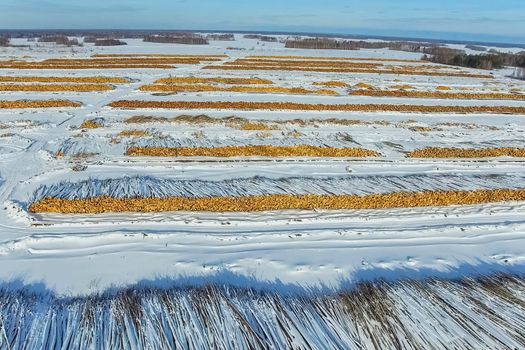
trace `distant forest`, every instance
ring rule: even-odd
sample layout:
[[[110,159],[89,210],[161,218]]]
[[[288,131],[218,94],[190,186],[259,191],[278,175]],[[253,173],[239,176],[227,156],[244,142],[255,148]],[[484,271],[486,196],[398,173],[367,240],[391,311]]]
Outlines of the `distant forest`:
[[[325,49],[348,50],[371,49],[382,49],[387,48],[391,50],[396,50],[414,52],[422,52],[423,48],[430,47],[436,47],[439,45],[434,43],[401,41],[371,41],[339,40],[327,38],[299,38],[299,39],[286,40],[285,47],[287,48],[304,49]]]
[[[263,35],[257,34],[247,34],[243,36],[245,37],[243,38],[250,39],[254,39],[266,42],[277,42],[278,40],[276,37]]]
[[[433,62],[443,64],[481,69],[500,69],[506,67],[525,67],[525,51],[516,54],[508,53],[502,53],[495,51],[490,51],[485,54],[468,54],[464,51],[442,47],[433,48],[425,49],[426,54],[423,59]]]
[[[117,39],[107,38],[105,39],[97,39],[94,41],[94,45],[97,46],[116,46],[127,45],[127,43]]]
[[[386,49],[411,52],[419,52],[424,53],[423,59],[429,61],[442,64],[482,69],[500,69],[506,67],[525,67],[525,51],[516,54],[508,53],[503,53],[492,50],[489,51],[484,47],[473,45],[467,45],[466,48],[477,51],[488,51],[487,53],[473,54],[468,54],[463,50],[449,48],[436,43],[403,41],[371,41],[339,40],[327,38],[296,38],[286,41],[285,47],[297,49],[321,49],[344,50],[375,49]]]
[[[235,41],[235,37],[234,34],[210,34],[206,35],[206,37],[207,40],[216,41]]]
[[[173,33],[175,34],[161,35],[146,35],[143,40],[144,42],[165,43],[187,44],[190,45],[208,45],[209,43],[208,39],[200,34],[188,33]]]
[[[47,35],[43,36],[38,39],[38,42],[49,43],[54,43],[58,45],[75,46],[79,46],[81,45],[78,40],[77,38],[70,39],[65,35],[60,34],[57,34],[53,35]]]

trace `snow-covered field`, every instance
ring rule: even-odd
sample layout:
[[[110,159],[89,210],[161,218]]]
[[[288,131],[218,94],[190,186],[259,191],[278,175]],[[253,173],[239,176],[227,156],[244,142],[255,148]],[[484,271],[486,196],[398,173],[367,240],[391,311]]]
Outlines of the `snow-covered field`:
[[[442,305],[434,305],[429,301],[450,298],[450,308],[456,307],[469,288],[460,283],[437,282],[418,284],[417,280],[430,277],[446,279],[484,275],[523,273],[525,264],[525,202],[484,203],[479,205],[362,210],[313,210],[240,213],[185,212],[80,214],[31,213],[30,204],[44,198],[80,199],[105,195],[115,198],[180,196],[184,197],[245,196],[276,194],[343,194],[362,195],[401,192],[440,191],[470,191],[482,189],[521,189],[525,187],[524,159],[507,157],[475,159],[418,159],[405,157],[408,152],[427,147],[480,148],[525,148],[525,115],[367,112],[119,109],[106,106],[116,100],[195,101],[243,101],[339,104],[408,104],[430,106],[525,106],[525,100],[499,100],[402,98],[349,96],[347,90],[362,82],[378,89],[390,89],[393,85],[409,84],[417,91],[434,91],[440,86],[467,93],[525,93],[525,83],[505,77],[510,71],[493,71],[493,79],[360,73],[332,73],[289,71],[239,71],[205,70],[203,63],[165,69],[35,70],[0,69],[0,76],[102,76],[130,78],[130,82],[104,92],[0,92],[0,101],[65,99],[82,102],[81,108],[0,110],[0,291],[0,348],[54,347],[43,341],[82,347],[93,334],[104,329],[106,340],[93,348],[144,346],[145,335],[177,329],[177,336],[158,339],[151,347],[179,344],[182,348],[236,347],[211,338],[230,331],[239,348],[268,347],[357,348],[361,345],[373,348],[437,346],[493,348],[523,347],[523,318],[508,305],[510,297],[487,306],[470,301],[461,307],[469,321],[461,325],[450,310],[438,329],[427,325],[442,316]],[[238,37],[234,42],[213,42],[208,46],[145,43],[139,40],[127,40],[128,46],[64,48],[30,42],[31,47],[0,48],[0,59],[88,58],[94,54],[129,54],[228,55],[223,62],[256,55],[418,59],[421,54],[384,50],[330,51],[284,49],[283,43],[264,43]],[[336,80],[347,83],[350,88],[336,88],[337,96],[298,95],[225,92],[191,92],[163,95],[139,91],[138,87],[169,77],[253,77],[272,80],[276,86],[314,89],[315,83]],[[363,158],[283,157],[127,157],[129,147],[216,147],[248,145],[357,147],[377,152],[379,157]],[[337,310],[347,303],[363,303],[357,299],[337,297],[329,316],[318,310],[330,301],[318,296],[382,278],[391,281],[411,279],[416,281],[377,287],[377,295],[389,295],[382,307],[396,306],[399,329],[362,330],[366,321],[342,321]],[[152,319],[140,316],[141,328],[131,319],[104,319],[123,298],[72,299],[136,286],[169,286],[173,303],[195,326],[161,316],[162,331],[151,325],[153,315],[166,306],[146,292],[135,297]],[[57,323],[82,325],[90,302],[94,304],[91,317],[112,325],[108,329],[96,322],[81,335],[56,335]],[[26,334],[14,337],[15,311],[35,309],[23,321]],[[502,283],[515,297],[523,312],[523,281]],[[247,130],[225,118],[233,116],[269,127],[263,130]],[[225,286],[225,290],[194,291],[192,295],[184,295],[185,288],[210,284]],[[414,336],[398,344],[392,339],[376,340],[383,331]],[[202,293],[203,305],[228,304],[231,309],[196,310],[195,301]],[[494,318],[486,309],[493,308],[517,322],[513,327]],[[280,294],[298,290],[315,290],[317,300]],[[122,332],[113,323],[124,322],[128,337],[126,345],[110,334]],[[472,281],[475,297],[485,301],[486,285]],[[181,114],[192,116],[204,114],[213,119],[194,121],[173,119]],[[195,337],[184,346],[181,324],[195,332]],[[207,319],[215,319],[207,340],[200,329]],[[101,128],[81,129],[82,122],[97,118]],[[46,300],[14,303],[17,294],[30,301],[32,293]],[[139,123],[126,121],[135,116],[156,117]],[[464,331],[476,324],[486,331]],[[48,334],[37,341],[27,334]],[[463,72],[483,74],[487,72],[461,68]],[[52,322],[47,308],[58,310]],[[122,131],[134,131],[136,135],[126,136]],[[274,294],[257,294],[269,288]],[[279,322],[281,331],[269,325]],[[13,44],[28,44],[19,38]],[[237,335],[236,322],[243,325]],[[420,310],[415,303],[426,304]]]

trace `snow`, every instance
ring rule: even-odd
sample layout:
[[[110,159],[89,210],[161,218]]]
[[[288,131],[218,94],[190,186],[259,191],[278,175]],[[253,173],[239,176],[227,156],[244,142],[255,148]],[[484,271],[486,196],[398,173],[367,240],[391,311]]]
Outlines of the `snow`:
[[[524,101],[438,100],[341,96],[273,95],[234,93],[187,93],[160,97],[136,90],[140,86],[166,76],[204,76],[259,77],[273,80],[277,86],[312,88],[315,81],[341,80],[353,85],[361,81],[382,89],[397,84],[410,84],[423,91],[432,91],[441,84],[457,90],[468,88],[470,92],[525,90],[525,82],[505,78],[506,71],[494,71],[494,79],[354,74],[201,70],[204,65],[182,65],[170,70],[133,69],[65,71],[0,69],[0,75],[82,76],[103,75],[132,78],[131,84],[117,85],[113,91],[97,93],[1,93],[1,100],[38,99],[69,99],[82,102],[81,109],[1,110],[0,154],[0,280],[39,283],[62,296],[88,295],[114,287],[127,287],[144,280],[213,276],[220,271],[229,271],[248,280],[270,283],[278,281],[298,286],[340,288],[343,281],[390,276],[424,277],[457,270],[466,265],[482,270],[489,265],[505,271],[525,265],[525,204],[505,203],[440,208],[346,211],[287,211],[264,213],[130,213],[95,215],[28,214],[27,208],[36,192],[86,195],[79,182],[127,184],[127,177],[135,178],[137,186],[118,195],[130,195],[149,179],[157,191],[173,195],[191,188],[190,195],[296,192],[327,191],[341,193],[384,193],[396,188],[427,189],[523,188],[523,160],[506,158],[478,160],[414,160],[403,157],[406,152],[423,147],[524,147],[522,115],[481,115],[320,112],[117,110],[105,106],[118,99],[213,101],[283,101],[309,103],[381,103],[435,105],[484,105],[525,106]],[[249,55],[286,55],[420,59],[418,54],[385,50],[325,51],[284,49],[282,43],[259,43],[236,36],[236,42],[213,42],[208,47],[145,43],[139,40],[127,40],[128,46],[59,48],[30,42],[31,48],[0,48],[0,58],[87,57],[96,53],[229,54],[231,60]],[[257,157],[228,159],[193,158],[185,159],[125,157],[125,150],[132,145],[172,145],[215,146],[253,144],[302,144],[361,147],[381,152],[380,159],[312,159],[290,158],[275,160]],[[195,115],[203,113],[216,118],[234,115],[255,121],[314,120],[333,118],[359,120],[372,123],[346,126],[322,123],[302,127],[284,123],[266,139],[256,139],[257,132],[239,130],[223,124],[199,125],[172,123],[125,124],[124,119],[137,115],[172,117],[185,113]],[[141,129],[166,138],[120,139],[120,143],[111,143],[122,130]],[[84,132],[78,128],[85,119],[103,117],[105,127]],[[413,125],[436,128],[427,134],[408,129]],[[298,179],[290,188],[274,187],[285,179]],[[296,129],[304,135],[296,139],[284,135]],[[85,159],[74,159],[69,156],[81,153],[94,153]],[[202,130],[205,138],[197,140],[191,135]],[[340,134],[350,135],[353,141],[341,141]],[[72,171],[75,164],[88,167],[82,171]],[[70,191],[57,185],[63,182],[70,183]],[[227,181],[237,181],[233,189],[224,185]],[[60,159],[53,156],[59,150],[66,155]],[[328,184],[327,179],[345,180]],[[158,187],[160,178],[167,187]],[[107,189],[91,189],[102,193]]]

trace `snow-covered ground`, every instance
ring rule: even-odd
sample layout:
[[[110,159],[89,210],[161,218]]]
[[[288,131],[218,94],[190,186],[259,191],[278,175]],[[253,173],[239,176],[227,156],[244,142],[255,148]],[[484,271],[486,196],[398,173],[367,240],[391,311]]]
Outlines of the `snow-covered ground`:
[[[525,187],[524,159],[506,157],[478,159],[407,159],[406,153],[426,147],[484,148],[525,147],[525,115],[374,112],[351,112],[133,109],[117,109],[106,106],[116,100],[289,102],[333,104],[406,104],[432,106],[525,106],[525,100],[496,100],[369,97],[347,95],[359,82],[383,90],[396,89],[396,85],[411,85],[413,91],[433,92],[444,86],[457,93],[525,93],[525,82],[506,78],[511,69],[491,72],[494,78],[443,77],[439,76],[285,71],[228,71],[203,69],[204,63],[167,69],[33,70],[0,69],[0,76],[105,76],[130,78],[110,91],[88,93],[0,92],[0,101],[66,99],[82,102],[80,108],[0,110],[0,349],[39,348],[229,348],[233,349],[278,348],[475,348],[484,349],[524,347],[525,202],[508,202],[463,206],[406,208],[371,210],[313,210],[240,213],[186,212],[85,214],[30,213],[29,206],[41,198],[83,199],[105,195],[117,198],[178,196],[190,198],[276,194],[339,194],[362,195],[400,192],[520,189]],[[176,54],[229,55],[215,65],[252,55],[341,57],[419,60],[421,54],[384,50],[335,51],[285,49],[283,43],[260,42],[236,36],[237,40],[201,46],[145,43],[140,40],[127,40],[128,46],[95,47],[90,44],[69,48],[15,39],[16,47],[0,48],[0,60],[39,60],[51,58],[87,58],[94,54]],[[311,146],[367,149],[379,153],[372,158],[245,157],[126,157],[130,147],[215,147],[248,145]],[[218,92],[154,94],[138,90],[140,86],[168,77],[254,77],[272,80],[275,86],[319,90],[317,83],[335,80],[348,84],[348,88],[334,88],[336,96]],[[438,67],[438,71],[486,74],[486,71]],[[80,126],[85,120],[99,121],[101,128],[83,130]],[[400,66],[420,64],[390,61],[381,64]],[[250,131],[241,126],[248,122],[260,127]]]
[[[83,107],[70,109],[0,110],[0,276],[1,281],[20,280],[26,283],[40,283],[61,295],[83,295],[113,287],[130,285],[145,279],[208,276],[224,270],[263,282],[281,281],[302,286],[340,286],[341,281],[403,275],[414,277],[447,271],[461,271],[461,266],[515,268],[525,263],[525,207],[523,203],[503,203],[461,207],[352,211],[317,211],[223,214],[178,212],[157,214],[130,213],[90,215],[29,214],[28,207],[41,186],[53,186],[65,181],[73,184],[90,179],[125,179],[137,176],[176,180],[220,181],[261,176],[269,179],[306,178],[311,181],[346,178],[349,193],[383,193],[395,188],[402,190],[432,189],[523,188],[523,159],[419,160],[406,158],[404,153],[424,147],[525,147],[523,115],[480,115],[318,112],[123,110],[108,108],[107,103],[120,99],[211,101],[277,101],[326,104],[369,103],[432,105],[472,105],[525,106],[523,101],[487,100],[447,100],[361,97],[348,96],[345,89],[336,89],[340,96],[324,96],[230,93],[186,93],[164,96],[138,91],[139,87],[167,76],[232,77],[255,77],[273,80],[276,86],[313,88],[313,82],[336,80],[349,84],[366,83],[385,90],[396,84],[410,84],[418,91],[432,91],[443,84],[458,92],[525,92],[525,83],[505,77],[507,70],[494,72],[494,79],[337,73],[202,70],[203,65],[183,65],[167,70],[143,69],[85,70],[0,70],[0,76],[114,76],[131,78],[131,83],[116,86],[114,91],[91,93],[39,93],[1,92],[1,100],[40,99],[69,99],[82,102]],[[59,48],[30,41],[30,47],[0,48],[1,59],[86,58],[94,54],[227,54],[231,60],[251,55],[292,55],[338,57],[420,59],[420,54],[384,50],[330,51],[285,49],[282,43],[262,43],[237,36],[237,42],[213,42],[208,47],[145,43],[139,40],[127,40],[128,46]],[[248,144],[307,144],[338,147],[360,147],[380,152],[380,158],[370,159],[287,158],[283,159],[152,158],[124,156],[126,149],[132,145],[195,146],[203,147]],[[267,134],[237,129],[222,122],[206,124],[175,122],[136,124],[123,123],[127,118],[139,115],[162,117],[204,114],[217,118],[235,115],[256,122],[279,122]],[[104,118],[103,128],[82,131],[78,126],[89,118]],[[146,130],[151,137],[137,138],[118,137],[121,130]],[[346,125],[319,122],[328,119],[361,121]],[[316,121],[305,125],[283,122],[296,119]],[[405,185],[382,179],[400,177]],[[352,176],[364,179],[352,185]],[[476,180],[487,176],[491,184]],[[29,44],[19,38],[13,44]],[[507,179],[498,185],[497,175]],[[462,71],[480,73],[487,72],[463,69]],[[445,179],[455,179],[448,187]]]

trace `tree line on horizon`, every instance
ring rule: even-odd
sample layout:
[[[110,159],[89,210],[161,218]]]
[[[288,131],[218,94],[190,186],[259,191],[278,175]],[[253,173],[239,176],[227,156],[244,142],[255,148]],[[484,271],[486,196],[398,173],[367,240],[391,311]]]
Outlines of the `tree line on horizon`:
[[[366,41],[362,40],[358,41],[354,40],[340,40],[329,38],[297,38],[288,40],[284,43],[286,48],[303,49],[323,49],[346,50],[373,49],[386,49],[413,52],[420,52],[427,47],[437,47],[439,44],[424,42],[394,41]]]
[[[208,45],[209,43],[208,39],[201,34],[191,33],[175,33],[163,35],[148,35],[144,36],[143,40],[144,42],[163,43],[188,44],[186,45]]]
[[[494,69],[500,69],[506,67],[525,67],[525,51],[516,54],[510,53],[504,53],[493,50],[489,50],[485,47],[473,45],[468,45],[465,47],[475,51],[487,51],[479,54],[467,54],[465,50],[450,48],[437,43],[402,41],[374,41],[340,40],[329,38],[294,38],[286,41],[285,48],[302,49],[312,49],[321,50],[325,49],[336,50],[384,49],[409,52],[424,53],[423,59],[431,62],[449,65],[489,70]]]
[[[454,49],[445,47],[436,47],[434,48],[429,48],[424,50],[425,54],[422,59],[432,62],[449,65],[489,70],[494,69],[500,69],[506,67],[525,67],[525,51],[520,52],[515,54],[511,53],[503,53],[492,50],[485,54],[468,54],[463,50]]]

